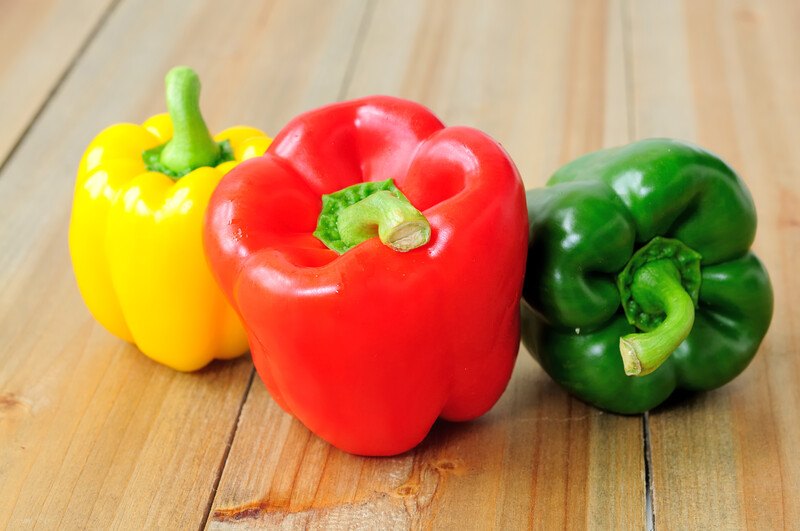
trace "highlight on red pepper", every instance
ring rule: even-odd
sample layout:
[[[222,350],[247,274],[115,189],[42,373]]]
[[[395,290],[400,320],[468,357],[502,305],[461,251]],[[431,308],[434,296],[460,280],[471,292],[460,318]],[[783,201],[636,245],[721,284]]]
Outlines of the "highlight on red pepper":
[[[519,307],[527,244],[527,215],[523,185],[513,162],[497,143],[480,131],[464,127],[445,127],[430,111],[416,103],[390,97],[370,97],[324,107],[295,117],[277,136],[265,156],[242,163],[223,179],[210,201],[205,230],[205,248],[213,274],[245,323],[255,367],[276,402],[318,435],[344,451],[365,455],[394,455],[414,448],[426,435],[437,418],[460,421],[476,418],[490,409],[507,386],[519,346]]]

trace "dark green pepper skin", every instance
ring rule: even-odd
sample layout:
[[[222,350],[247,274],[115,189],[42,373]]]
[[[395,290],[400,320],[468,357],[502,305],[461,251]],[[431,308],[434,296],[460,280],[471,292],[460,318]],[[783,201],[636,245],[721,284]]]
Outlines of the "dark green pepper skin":
[[[695,145],[668,139],[649,139],[621,147],[594,152],[577,159],[556,171],[545,187],[527,192],[530,227],[528,264],[522,302],[522,341],[549,375],[572,394],[600,408],[622,414],[641,413],[662,403],[678,388],[697,391],[719,388],[742,372],[754,356],[770,324],[774,302],[767,270],[749,250],[755,235],[756,215],[753,200],[739,176],[719,158]],[[679,240],[702,256],[699,300],[690,334],[657,370],[645,376],[626,376],[619,348],[620,337],[637,331],[622,312],[616,278],[637,250],[658,235]]]

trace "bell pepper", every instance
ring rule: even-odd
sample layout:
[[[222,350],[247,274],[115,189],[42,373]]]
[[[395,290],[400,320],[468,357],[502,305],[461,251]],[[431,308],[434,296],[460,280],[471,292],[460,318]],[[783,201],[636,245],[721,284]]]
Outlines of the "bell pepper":
[[[736,172],[716,156],[696,146],[675,140],[650,139],[585,155],[560,168],[542,188],[527,192],[530,225],[530,245],[522,308],[522,337],[525,344],[551,378],[577,397],[600,408],[617,413],[640,413],[659,405],[677,389],[703,392],[724,385],[743,371],[754,356],[770,324],[774,297],[766,270],[750,249],[756,230],[756,212],[750,194]]]
[[[371,97],[323,107],[296,117],[277,136],[265,156],[242,163],[222,179],[209,204],[205,234],[207,257],[222,288],[245,322],[255,367],[276,402],[318,435],[346,452],[364,455],[393,455],[411,449],[425,437],[437,417],[455,421],[471,420],[490,409],[507,385],[519,346],[519,306],[527,243],[527,219],[523,186],[517,170],[503,149],[485,134],[467,127],[445,127],[429,110],[413,102],[389,97]]]
[[[264,153],[271,139],[252,127],[231,127],[212,138],[199,111],[199,81],[195,72],[185,67],[176,67],[166,76],[168,114],[155,115],[141,125],[116,123],[93,138],[79,165],[69,232],[69,243],[74,271],[82,297],[94,317],[112,334],[137,345],[144,354],[159,362],[184,372],[199,369],[215,358],[229,359],[247,351],[246,335],[234,310],[228,305],[210,273],[202,250],[202,226],[208,199],[222,176],[241,161]]]

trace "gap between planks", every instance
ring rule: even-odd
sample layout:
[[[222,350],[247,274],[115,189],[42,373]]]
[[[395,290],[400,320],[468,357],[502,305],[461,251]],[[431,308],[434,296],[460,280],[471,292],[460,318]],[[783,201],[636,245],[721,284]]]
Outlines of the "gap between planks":
[[[12,159],[20,147],[51,102],[75,67],[77,63],[94,40],[109,18],[120,4],[121,0],[112,0],[95,24],[87,34],[85,38],[61,74],[56,80],[39,107],[36,110],[9,150],[6,156],[0,163],[0,176],[2,176],[7,165]]]
[[[25,140],[73,71],[79,61],[120,4],[122,0],[112,0],[93,26],[47,94],[40,106],[36,110],[0,164],[0,176]],[[232,444],[239,427],[242,412],[255,378],[256,372],[254,368],[250,371],[248,382],[243,391],[236,415],[226,442],[226,447],[219,464],[212,488],[209,494],[204,515],[199,526],[200,530],[206,527],[221,478],[227,464]],[[374,2],[367,1],[354,45],[338,97],[340,101],[347,92],[351,82],[354,69],[358,61],[374,7]]]
[[[636,134],[634,87],[630,5],[628,0],[621,0],[619,13],[622,28],[625,80],[627,91],[628,121],[627,125],[629,141],[634,141]],[[646,412],[642,417],[642,461],[644,465],[644,497],[645,527],[648,531],[655,530],[651,455],[650,439],[649,416]],[[345,73],[337,99],[339,102],[345,98],[349,90],[355,70],[360,58],[366,35],[372,21],[375,5],[374,0],[368,0],[358,28],[352,52],[345,69]],[[253,369],[237,413],[236,421],[231,430],[224,455],[221,461],[203,519],[199,527],[201,530],[207,527],[221,478],[227,466],[232,444],[240,425],[242,411],[249,397],[256,371]]]
[[[637,139],[636,129],[634,68],[632,40],[632,18],[629,0],[621,0],[619,15],[620,15],[622,32],[623,62],[624,67],[628,113],[627,114],[628,139],[631,143]],[[652,455],[649,419],[649,412],[645,412],[642,416],[642,445],[645,481],[644,480],[645,520],[646,531],[655,531],[655,516]]]
[[[655,531],[655,512],[653,492],[653,479],[651,441],[649,421],[649,412],[645,412],[642,419],[644,464],[645,482],[645,522],[647,531]]]
[[[77,63],[119,5],[122,0],[112,0],[84,40],[62,73],[53,85],[46,97],[17,139],[0,165],[0,175],[8,163],[15,155],[19,148],[50,103],[73,71]],[[251,390],[256,374],[255,369],[251,369],[248,383],[244,389],[236,415],[236,420],[232,425],[227,441],[226,448],[219,465],[214,483],[207,502],[205,514],[199,526],[200,530],[206,527],[221,478],[226,467],[232,443],[238,430],[242,412]],[[629,113],[628,122],[629,136],[631,140],[635,137],[634,100],[632,92],[633,87],[632,58],[629,5],[627,1],[623,0],[620,11],[623,31],[623,43],[625,58],[626,83],[629,89],[628,100]],[[358,32],[338,97],[339,100],[343,99],[349,89],[355,68],[358,62],[375,7],[374,1],[368,1],[359,26]],[[646,413],[642,418],[643,440],[643,457],[645,468],[645,482],[646,518],[647,529],[654,529],[652,477],[652,466],[650,459],[649,419]]]
[[[349,59],[339,93],[337,97],[337,101],[342,101],[346,96],[350,88],[355,70],[355,68],[358,63],[369,26],[370,26],[375,8],[375,0],[368,0],[358,28],[352,52]]]
[[[248,383],[243,393],[236,416],[236,420],[233,424],[226,443],[226,447],[217,472],[206,506],[205,512],[198,529],[202,530],[206,529],[216,497],[220,482],[227,465],[232,445],[239,428],[242,413],[250,393],[256,374],[255,367],[251,371]],[[337,98],[340,102],[344,98],[350,87],[355,69],[358,62],[368,29],[371,22],[375,4],[373,0],[367,0],[351,53]],[[115,0],[116,5],[120,0]]]
[[[256,372],[255,368],[251,368],[248,383],[244,389],[236,415],[236,419],[232,426],[226,442],[226,446],[218,467],[216,476],[209,494],[204,515],[198,529],[201,530],[205,529],[207,524],[220,481],[228,460],[232,445],[240,423],[243,409],[246,402],[255,377]]]

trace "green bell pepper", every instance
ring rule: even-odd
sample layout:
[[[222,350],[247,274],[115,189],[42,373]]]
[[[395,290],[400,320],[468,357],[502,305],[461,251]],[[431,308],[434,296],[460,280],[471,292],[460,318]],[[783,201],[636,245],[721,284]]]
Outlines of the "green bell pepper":
[[[605,410],[626,414],[643,412],[660,404],[679,388],[694,391],[714,389],[732,380],[748,366],[769,326],[774,303],[767,270],[749,250],[755,235],[756,215],[752,198],[739,176],[719,158],[700,148],[677,140],[652,139],[584,155],[559,169],[543,188],[527,192],[530,226],[528,263],[522,301],[522,340],[543,368],[558,383],[579,398]]]

